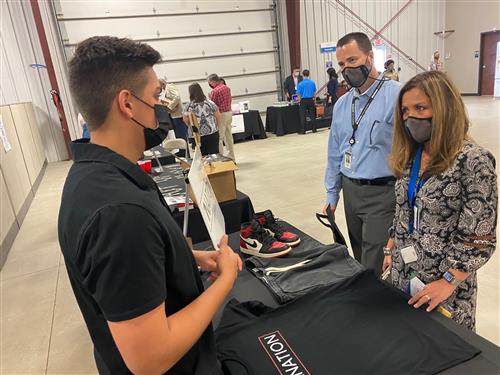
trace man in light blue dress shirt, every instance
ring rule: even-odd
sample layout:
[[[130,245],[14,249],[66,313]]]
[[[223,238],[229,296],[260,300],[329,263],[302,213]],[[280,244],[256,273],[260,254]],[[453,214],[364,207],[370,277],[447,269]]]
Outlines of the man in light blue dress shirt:
[[[383,247],[387,242],[389,228],[392,224],[395,206],[394,184],[395,180],[388,165],[388,156],[391,150],[394,108],[401,85],[396,81],[384,80],[383,75],[376,70],[374,63],[374,56],[369,38],[364,33],[350,33],[337,42],[336,56],[344,78],[351,88],[335,105],[329,139],[325,185],[327,194],[325,211],[329,206],[334,214],[343,189],[345,212],[351,244],[355,258],[365,266],[380,274],[383,260]]]

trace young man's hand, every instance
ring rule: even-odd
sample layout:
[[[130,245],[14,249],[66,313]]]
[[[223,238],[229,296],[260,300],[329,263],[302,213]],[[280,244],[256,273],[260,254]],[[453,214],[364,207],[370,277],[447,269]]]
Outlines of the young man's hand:
[[[196,262],[202,271],[209,272],[217,272],[217,265],[216,260],[219,254],[217,251],[205,251],[193,250],[193,254]]]
[[[228,244],[228,239],[227,235],[224,235],[219,244],[218,258],[216,258],[217,268],[216,272],[213,272],[210,278],[215,279],[219,277],[227,276],[233,283],[237,276],[237,273],[242,270],[242,262],[240,256],[231,249]]]

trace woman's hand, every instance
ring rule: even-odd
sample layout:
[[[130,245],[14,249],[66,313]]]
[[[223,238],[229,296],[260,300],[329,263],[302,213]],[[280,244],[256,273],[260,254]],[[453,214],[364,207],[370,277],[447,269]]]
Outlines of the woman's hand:
[[[455,287],[443,279],[438,280],[428,284],[419,292],[408,301],[408,304],[413,305],[416,309],[427,303],[429,305],[426,310],[427,312],[431,311],[448,298],[454,293]]]
[[[386,269],[390,268],[392,264],[392,255],[386,255],[388,256],[384,256],[382,268],[382,273],[386,271]]]

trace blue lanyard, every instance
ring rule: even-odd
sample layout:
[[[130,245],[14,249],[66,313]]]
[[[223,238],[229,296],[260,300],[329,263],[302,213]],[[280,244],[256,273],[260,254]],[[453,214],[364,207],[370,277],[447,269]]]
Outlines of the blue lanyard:
[[[421,145],[417,150],[412,165],[410,173],[410,177],[407,194],[410,211],[410,221],[409,225],[410,229],[410,233],[413,232],[413,219],[415,203],[417,194],[425,183],[425,179],[423,178],[418,179],[418,175],[420,168],[423,149]]]

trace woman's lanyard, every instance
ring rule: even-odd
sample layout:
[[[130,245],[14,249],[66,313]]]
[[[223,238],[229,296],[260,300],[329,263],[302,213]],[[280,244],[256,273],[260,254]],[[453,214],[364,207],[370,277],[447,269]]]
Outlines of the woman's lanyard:
[[[407,193],[410,212],[409,228],[409,232],[412,233],[416,226],[418,230],[419,213],[417,209],[419,208],[415,209],[415,205],[416,197],[425,182],[425,178],[418,178],[421,162],[423,149],[420,145],[416,152],[414,160],[411,167],[409,184]]]

